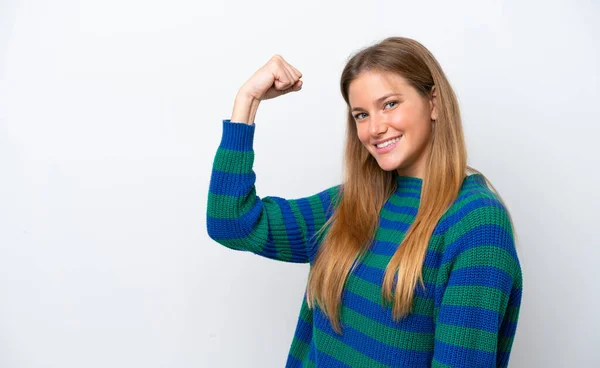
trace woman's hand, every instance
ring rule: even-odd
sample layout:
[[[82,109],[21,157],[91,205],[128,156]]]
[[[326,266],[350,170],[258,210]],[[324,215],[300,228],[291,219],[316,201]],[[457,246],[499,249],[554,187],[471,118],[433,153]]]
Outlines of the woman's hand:
[[[286,94],[293,91],[300,91],[303,82],[299,79],[303,76],[297,69],[290,64],[281,56],[276,54],[264,65],[254,73],[251,77],[240,89],[239,94],[244,95],[259,101],[270,99]]]
[[[235,99],[231,122],[241,122],[252,125],[259,105],[261,101],[277,97],[292,91],[299,91],[303,83],[299,79],[303,76],[299,71],[284,60],[282,56],[275,54],[269,61],[253,74],[249,80],[241,87]]]

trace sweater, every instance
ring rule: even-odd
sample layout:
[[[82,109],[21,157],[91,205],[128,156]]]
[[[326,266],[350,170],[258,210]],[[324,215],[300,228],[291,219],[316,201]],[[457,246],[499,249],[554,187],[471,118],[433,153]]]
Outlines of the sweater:
[[[343,290],[340,315],[342,335],[337,334],[317,304],[312,310],[308,308],[305,291],[285,367],[507,367],[519,316],[522,290],[522,275],[509,216],[505,207],[480,174],[472,174],[465,177],[456,200],[437,223],[428,246],[423,266],[424,289],[417,283],[412,312],[398,321],[392,320],[391,305],[382,303],[382,284],[385,268],[415,218],[419,205],[423,180],[414,176],[398,176],[396,189],[380,211],[378,228],[368,251],[349,275]],[[207,230],[211,239],[228,248],[284,262],[307,263],[312,266],[321,238],[312,235],[325,224],[335,208],[336,196],[342,185],[336,185],[302,198],[289,199],[273,196],[258,197],[255,185],[253,138],[256,126],[224,119],[222,127],[222,137],[213,162],[207,205]]]

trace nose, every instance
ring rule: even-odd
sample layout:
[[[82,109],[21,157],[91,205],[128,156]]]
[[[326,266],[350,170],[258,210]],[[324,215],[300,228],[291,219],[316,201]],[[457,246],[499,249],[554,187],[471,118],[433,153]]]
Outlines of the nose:
[[[378,136],[386,132],[387,130],[387,123],[383,120],[385,120],[385,118],[374,115],[373,115],[370,120],[369,124],[369,130],[371,135],[374,136]]]

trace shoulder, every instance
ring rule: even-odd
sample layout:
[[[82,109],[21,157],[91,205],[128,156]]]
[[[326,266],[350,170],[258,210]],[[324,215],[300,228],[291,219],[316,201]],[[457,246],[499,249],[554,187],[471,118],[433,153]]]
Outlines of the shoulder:
[[[453,263],[460,257],[462,262],[492,266],[503,269],[514,275],[520,274],[520,265],[516,249],[512,222],[510,213],[498,194],[491,190],[485,183],[485,179],[481,175],[476,175],[465,182],[456,200],[444,216],[444,241],[445,245],[444,254],[444,263]]]
[[[462,233],[478,226],[495,225],[499,226],[512,233],[512,227],[509,212],[499,195],[493,191],[487,185],[484,178],[479,175],[472,175],[466,179],[461,187],[457,197],[440,220],[441,227],[439,231],[451,235],[458,236]]]
[[[509,211],[498,194],[487,185],[483,176],[475,174],[466,178],[461,187],[457,197],[443,217],[448,221],[447,226],[449,230],[468,227],[495,224],[502,226],[510,226],[507,230],[512,231]]]

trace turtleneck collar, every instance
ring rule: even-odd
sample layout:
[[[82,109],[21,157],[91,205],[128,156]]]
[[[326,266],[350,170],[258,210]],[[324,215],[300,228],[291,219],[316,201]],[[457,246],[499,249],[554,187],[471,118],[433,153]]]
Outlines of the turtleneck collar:
[[[420,198],[423,184],[423,179],[418,177],[408,176],[396,176],[397,187],[394,193],[400,197],[405,197]]]
[[[408,176],[397,176],[396,180],[399,189],[402,187],[406,187],[417,188],[421,189],[423,184],[423,179],[418,177]]]
[[[423,183],[423,179],[418,177],[408,176],[397,176],[396,180],[397,184],[396,194],[411,193],[414,197],[415,193],[419,198],[422,190]],[[480,174],[474,173],[464,178],[461,189],[464,188],[471,187],[475,185],[484,186],[486,185],[485,180]]]

